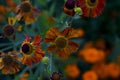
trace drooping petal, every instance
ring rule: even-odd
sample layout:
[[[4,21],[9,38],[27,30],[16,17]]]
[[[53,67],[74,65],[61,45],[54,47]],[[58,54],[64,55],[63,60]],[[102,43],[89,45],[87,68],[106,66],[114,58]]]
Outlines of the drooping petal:
[[[78,32],[78,30],[76,30],[70,27],[66,28],[60,33],[63,34],[66,38],[70,39],[71,38],[75,38],[80,36]]]
[[[31,66],[32,66],[32,61],[31,57],[27,57],[25,63],[24,64]]]
[[[0,68],[1,70],[4,66],[0,57]]]
[[[36,35],[34,38],[33,43],[32,41],[33,45],[40,45],[40,43],[42,39],[39,35]]]
[[[37,53],[38,53],[43,56],[44,56],[45,52],[42,50],[41,46],[36,46],[35,48]]]
[[[61,59],[66,60],[71,53],[71,52],[69,48],[63,48],[65,49],[60,49],[56,50],[56,53]]]
[[[58,28],[54,27],[49,30],[48,31],[46,34],[45,41],[46,42],[54,42],[58,35],[60,35],[59,30],[58,32]]]
[[[39,62],[43,57],[43,55],[41,55],[38,53],[37,52],[34,56],[34,60],[35,58],[36,62]]]
[[[74,10],[75,6],[75,0],[67,0],[64,5],[63,8],[64,13],[65,13],[71,16],[74,16],[75,14]]]
[[[26,33],[24,42],[30,42],[30,38],[31,39]]]
[[[68,43],[69,47],[71,51],[71,52],[75,52],[78,48],[80,46],[76,43],[71,41],[69,42]]]
[[[38,15],[40,15],[40,10],[33,8],[33,12],[37,14]]]
[[[27,56],[24,55],[20,60],[23,64],[25,63]]]
[[[73,9],[67,9],[64,5],[63,9],[64,13],[69,14],[67,15],[74,16],[75,14],[75,13]]]
[[[5,66],[5,67],[2,68],[2,74],[7,74],[9,70],[9,68]]]
[[[28,13],[30,14],[26,14],[23,16],[23,20],[24,20],[26,24],[30,24],[36,21],[36,20],[32,13]]]
[[[52,53],[55,51],[56,47],[54,44],[53,46],[49,46],[48,49],[49,52]]]

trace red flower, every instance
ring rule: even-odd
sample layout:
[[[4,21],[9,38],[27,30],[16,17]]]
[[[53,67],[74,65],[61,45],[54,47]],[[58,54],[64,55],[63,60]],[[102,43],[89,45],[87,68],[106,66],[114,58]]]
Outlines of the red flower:
[[[30,66],[34,63],[38,63],[43,57],[44,56],[44,52],[41,48],[40,44],[41,40],[41,37],[37,35],[36,37],[35,35],[33,42],[30,42],[30,37],[26,36],[26,38],[23,42],[21,46],[21,47],[20,51],[23,56],[21,59],[21,61],[23,64],[30,65]]]
[[[71,16],[74,16],[75,14],[74,10],[75,6],[75,0],[67,0],[63,7],[63,9],[64,13],[65,13]]]
[[[83,12],[83,17],[93,17],[94,18],[100,15],[102,11],[105,6],[105,0],[77,0],[76,2],[76,6],[79,7],[81,7]]]
[[[76,38],[81,36],[81,34],[79,34],[79,30],[76,30],[70,27],[66,28],[62,31],[59,31],[58,28],[54,27],[49,30],[48,31],[46,34],[45,41],[46,43],[50,43],[51,44],[48,48],[48,50],[50,53],[54,53],[55,52],[60,58],[65,60],[66,59],[67,59],[69,55],[77,50],[79,45],[76,43],[72,41],[69,40],[72,38]]]

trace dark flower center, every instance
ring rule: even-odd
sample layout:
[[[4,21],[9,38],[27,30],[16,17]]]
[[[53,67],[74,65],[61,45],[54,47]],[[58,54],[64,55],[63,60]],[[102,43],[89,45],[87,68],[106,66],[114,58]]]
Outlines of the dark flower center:
[[[22,52],[26,54],[31,54],[32,50],[31,51],[32,47],[32,46],[28,44],[24,44],[22,47]]]
[[[65,7],[69,9],[73,9],[75,6],[75,0],[67,0],[66,4],[65,2]]]
[[[31,11],[31,7],[32,8],[30,3],[26,2],[22,2],[20,8],[23,12],[27,13]]]
[[[62,37],[58,37],[55,41],[55,43],[58,49],[59,48],[65,48],[67,46],[67,42],[66,38]]]
[[[4,65],[8,65],[7,66],[12,64],[14,60],[13,57],[12,57],[8,55],[7,55],[3,57],[3,61]]]
[[[95,0],[89,0],[92,2],[90,3],[95,3],[97,1]]]
[[[14,30],[13,26],[9,25],[6,25],[3,29],[3,34],[7,36],[11,36],[14,32]]]
[[[97,4],[97,0],[87,0],[87,3],[89,7],[95,7]]]

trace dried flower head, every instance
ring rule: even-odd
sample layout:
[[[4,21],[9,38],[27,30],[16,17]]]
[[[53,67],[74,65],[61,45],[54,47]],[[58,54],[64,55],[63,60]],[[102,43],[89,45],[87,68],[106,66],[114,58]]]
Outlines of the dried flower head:
[[[11,51],[13,52],[8,52],[8,54],[2,53],[1,57],[0,58],[0,69],[2,69],[2,74],[14,74],[18,72],[20,68],[20,65],[18,61],[19,61],[19,58],[17,56],[17,52],[15,51]]]
[[[58,72],[53,72],[52,77],[51,75],[50,80],[62,80],[62,75]]]

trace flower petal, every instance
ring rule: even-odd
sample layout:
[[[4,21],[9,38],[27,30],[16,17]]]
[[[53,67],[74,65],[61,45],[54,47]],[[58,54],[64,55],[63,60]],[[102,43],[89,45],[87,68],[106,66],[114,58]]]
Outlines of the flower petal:
[[[25,63],[24,64],[31,66],[32,66],[32,61],[31,57],[27,57]]]
[[[69,47],[71,51],[71,52],[75,52],[78,48],[80,46],[76,43],[71,41],[69,42],[68,43]]]
[[[30,38],[31,39],[26,33],[24,42],[30,42]]]
[[[34,18],[33,13],[28,13],[30,14],[24,14],[23,20],[24,20],[26,24],[30,24],[36,21],[35,16]]]
[[[40,61],[43,57],[43,56],[38,53],[36,53],[33,58],[35,60],[34,63],[36,63]]]
[[[9,17],[8,20],[9,25],[13,25],[12,26],[16,23],[17,18],[16,20],[16,16],[15,18],[13,17]]]
[[[55,51],[56,47],[54,44],[53,46],[49,46],[48,49],[49,52],[52,53]]]
[[[38,53],[43,56],[44,56],[45,52],[42,50],[41,46],[37,46],[35,47],[36,49],[36,53]]]
[[[75,14],[75,13],[73,9],[67,9],[65,6],[65,4],[63,8],[64,13],[69,14],[67,15],[74,16]]]
[[[1,61],[2,61],[0,57],[0,68],[1,70],[4,66]]]
[[[69,39],[71,38],[75,38],[80,36],[78,30],[74,30],[73,28],[69,27],[67,28],[66,28],[60,33],[62,34]]]
[[[56,53],[61,59],[66,60],[71,53],[71,52],[69,48],[63,48],[65,49],[60,49],[56,50]]]
[[[2,73],[3,74],[8,74],[9,68],[5,66],[4,68],[3,66]]]
[[[54,27],[52,28],[46,33],[45,42],[54,42],[58,35],[60,35],[59,30],[58,32],[58,28]]]
[[[42,39],[39,35],[36,35],[34,38],[33,43],[32,41],[33,45],[39,45]]]

